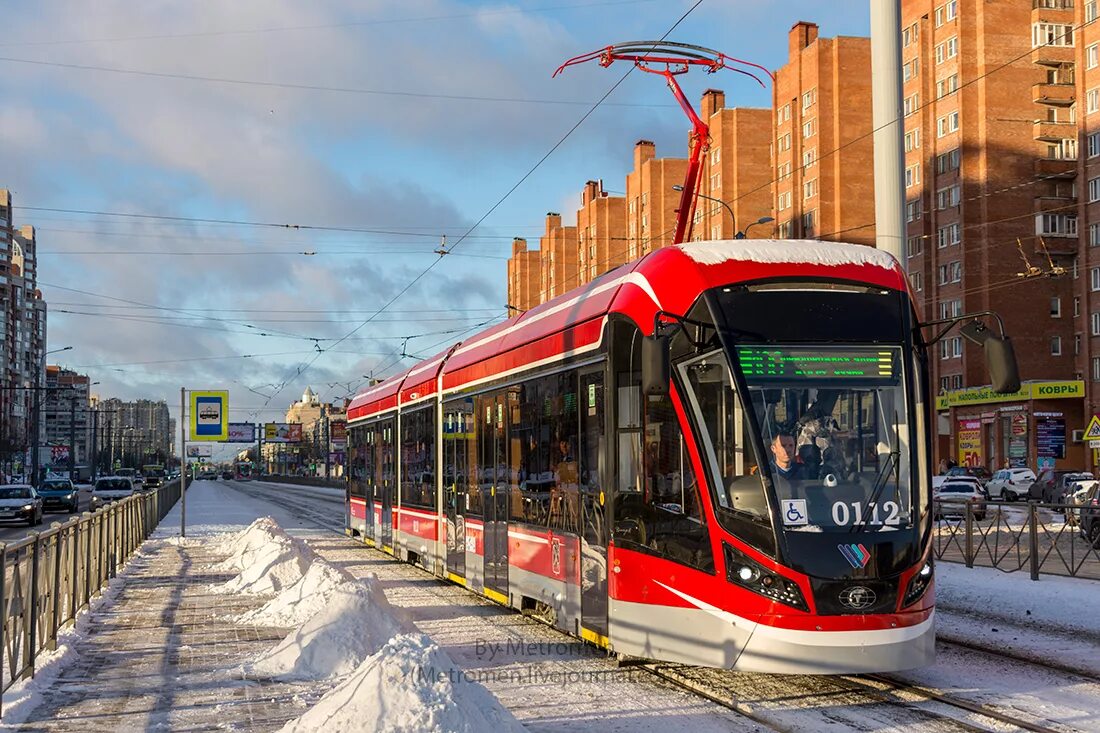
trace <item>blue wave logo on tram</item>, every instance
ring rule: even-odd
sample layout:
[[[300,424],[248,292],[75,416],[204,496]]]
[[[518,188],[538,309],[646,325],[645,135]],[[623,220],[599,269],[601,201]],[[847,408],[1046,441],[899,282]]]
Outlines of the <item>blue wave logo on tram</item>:
[[[867,566],[870,559],[870,554],[866,547],[862,544],[839,544],[837,548],[854,569],[861,569]]]

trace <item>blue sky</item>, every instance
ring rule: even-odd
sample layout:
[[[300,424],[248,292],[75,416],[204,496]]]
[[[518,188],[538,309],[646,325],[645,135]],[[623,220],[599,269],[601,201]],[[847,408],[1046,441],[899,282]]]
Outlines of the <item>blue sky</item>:
[[[622,191],[635,139],[653,139],[660,156],[685,156],[687,122],[658,78],[635,73],[458,247],[387,310],[349,339],[334,345],[430,265],[442,234],[453,244],[505,194],[628,68],[580,65],[551,80],[553,68],[572,56],[618,41],[658,38],[693,4],[684,0],[537,0],[507,3],[404,0],[400,2],[133,2],[106,0],[94,10],[51,1],[8,5],[0,54],[0,186],[12,189],[18,208],[15,222],[39,227],[40,277],[50,308],[49,347],[73,346],[64,363],[90,375],[102,396],[165,398],[175,413],[179,387],[230,389],[233,419],[275,419],[308,384],[331,400],[372,373],[396,371],[405,335],[407,354],[427,355],[460,331],[500,314],[505,300],[505,262],[513,236],[539,237],[547,210],[573,220],[583,181],[602,178],[610,191]],[[788,28],[799,19],[818,22],[823,35],[867,35],[867,0],[760,2],[704,0],[669,37],[776,68],[786,61]],[[709,86],[725,89],[728,105],[768,106],[771,94],[736,73],[680,77],[693,101]],[[333,227],[374,232],[308,230],[103,216],[41,208]],[[216,82],[211,78],[329,88],[325,90]],[[204,77],[208,80],[156,77],[120,71]]]

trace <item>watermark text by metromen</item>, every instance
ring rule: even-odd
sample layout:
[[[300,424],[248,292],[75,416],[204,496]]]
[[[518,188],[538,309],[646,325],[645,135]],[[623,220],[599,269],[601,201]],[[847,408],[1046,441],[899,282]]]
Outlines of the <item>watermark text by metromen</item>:
[[[478,638],[474,643],[474,653],[479,660],[490,661],[498,661],[502,659],[516,659],[541,657],[602,658],[608,656],[606,652],[583,642],[565,641],[556,642],[552,641],[526,642],[517,640],[493,641]]]
[[[639,682],[641,673],[637,669],[569,670],[541,669],[536,666],[529,666],[519,669],[440,669],[432,667],[416,667],[415,676],[418,683],[427,684],[449,681],[453,684],[462,683],[495,684],[503,683],[512,684],[528,684],[564,686],[579,684],[605,684],[611,682]]]

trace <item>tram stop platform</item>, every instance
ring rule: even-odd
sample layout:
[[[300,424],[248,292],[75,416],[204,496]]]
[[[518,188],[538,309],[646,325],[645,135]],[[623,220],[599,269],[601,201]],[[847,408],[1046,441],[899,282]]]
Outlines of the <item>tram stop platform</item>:
[[[180,505],[175,507],[93,607],[63,638],[57,651],[40,655],[36,678],[18,683],[4,695],[0,728],[32,731],[209,730],[261,731],[356,730],[477,730],[480,723],[497,720],[499,731],[524,728],[538,731],[691,729],[694,733],[760,729],[750,720],[637,669],[620,668],[602,652],[361,544],[343,534],[344,497],[335,490],[266,482],[195,481],[187,493],[187,536],[180,539]],[[324,624],[345,654],[382,632],[381,605],[391,608],[400,622],[438,646],[431,681],[425,682],[422,667],[385,667],[383,675],[353,667],[323,651],[324,633],[303,620],[303,603],[264,615],[278,595],[262,581],[245,588],[243,576],[261,577],[262,557],[245,569],[233,567],[229,539],[265,516],[290,538],[300,571],[320,559],[356,580],[382,590],[385,600],[371,600],[371,614]],[[274,561],[269,569],[285,589],[293,579]],[[441,690],[467,707],[455,711],[439,696]],[[244,588],[241,592],[226,592],[226,584]],[[319,613],[334,613],[331,601]],[[238,618],[252,611],[252,622]]]

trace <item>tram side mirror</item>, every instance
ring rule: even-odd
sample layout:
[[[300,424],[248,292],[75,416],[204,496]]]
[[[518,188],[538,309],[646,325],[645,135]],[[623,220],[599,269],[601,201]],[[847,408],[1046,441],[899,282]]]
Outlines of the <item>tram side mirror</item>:
[[[1021,385],[1018,366],[1011,340],[1008,336],[998,337],[982,323],[975,320],[963,326],[960,330],[961,335],[973,343],[982,346],[991,380],[992,391],[996,393],[1009,393],[1018,391]]]
[[[670,337],[655,332],[653,336],[643,338],[641,354],[642,378],[643,391],[645,395],[662,396],[669,394],[670,372]]]

